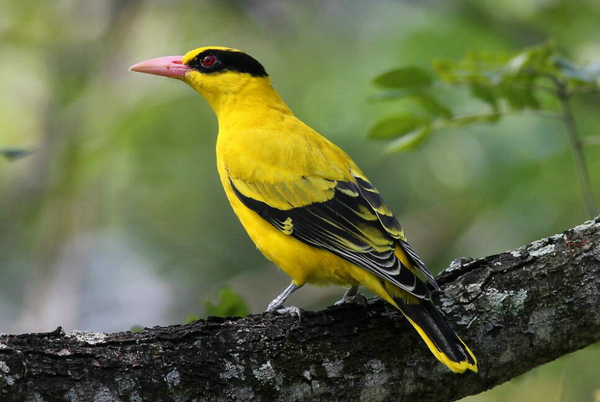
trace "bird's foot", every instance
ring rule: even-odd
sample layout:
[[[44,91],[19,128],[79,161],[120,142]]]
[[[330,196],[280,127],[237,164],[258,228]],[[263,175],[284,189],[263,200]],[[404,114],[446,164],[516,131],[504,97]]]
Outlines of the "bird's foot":
[[[284,315],[291,315],[292,317],[296,317],[299,319],[303,318],[302,317],[302,310],[299,308],[295,306],[284,307],[280,305],[273,305],[273,306],[270,304],[267,309],[266,312],[275,313],[275,314]]]
[[[299,308],[295,306],[291,306],[287,307],[282,307],[274,311],[278,314],[283,315],[291,315],[292,317],[296,317],[300,320],[302,317],[302,310]]]
[[[367,303],[367,298],[363,295],[359,293],[355,293],[357,294],[351,295],[344,294],[344,295],[342,299],[334,303],[334,306],[338,306],[346,304],[355,304],[360,305],[364,307],[367,307],[368,301]]]

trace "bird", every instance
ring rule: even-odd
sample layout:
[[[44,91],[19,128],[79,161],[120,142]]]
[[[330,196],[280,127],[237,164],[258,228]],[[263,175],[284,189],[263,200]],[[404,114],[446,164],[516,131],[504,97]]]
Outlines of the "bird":
[[[364,298],[358,292],[359,285],[369,289],[401,312],[416,330],[435,357],[453,372],[477,371],[477,361],[473,353],[450,327],[432,302],[430,289],[418,275],[423,276],[436,290],[440,289],[429,269],[408,242],[400,223],[378,191],[356,164],[344,151],[296,117],[273,86],[263,65],[250,55],[237,49],[219,46],[208,46],[191,50],[183,56],[166,56],[143,61],[132,66],[131,71],[169,77],[185,82],[204,98],[217,116],[218,128],[216,147],[218,173],[229,203],[253,242],[262,253],[292,279],[291,284],[268,305],[267,312],[300,315],[297,307],[283,307],[286,299],[305,284],[325,285],[334,284],[346,287],[347,291],[337,304],[362,302]]]

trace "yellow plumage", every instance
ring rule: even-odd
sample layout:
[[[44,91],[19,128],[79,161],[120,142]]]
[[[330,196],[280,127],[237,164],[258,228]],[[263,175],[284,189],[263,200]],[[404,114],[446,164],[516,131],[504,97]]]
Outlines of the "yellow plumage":
[[[219,176],[231,206],[251,238],[264,255],[293,279],[293,285],[274,301],[275,308],[279,308],[292,291],[305,284],[336,284],[348,287],[365,286],[403,312],[422,337],[435,356],[453,371],[477,370],[475,357],[446,324],[438,324],[441,318],[429,300],[429,291],[415,275],[419,270],[436,286],[431,274],[409,245],[396,219],[377,191],[347,154],[295,117],[272,86],[262,66],[249,56],[237,50],[220,47],[205,47],[188,52],[179,62],[174,58],[160,71],[157,59],[135,65],[132,70],[174,77],[185,81],[206,99],[218,117],[219,131],[216,149]],[[457,355],[450,359],[446,353]]]

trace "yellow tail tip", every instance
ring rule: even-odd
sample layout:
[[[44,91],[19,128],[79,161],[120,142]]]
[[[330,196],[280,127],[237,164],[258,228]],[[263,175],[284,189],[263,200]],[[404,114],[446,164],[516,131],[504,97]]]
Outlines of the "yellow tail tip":
[[[463,373],[468,370],[470,370],[476,373],[478,372],[478,367],[477,369],[476,363],[472,364],[467,361],[456,362],[450,360],[444,355],[446,361],[440,358],[438,358],[441,362],[445,364],[452,372],[457,373]]]
[[[467,349],[475,363],[471,363],[467,360],[459,361],[459,362],[451,360],[447,355],[440,351],[433,345],[430,346],[428,341],[427,343],[431,351],[439,361],[448,367],[452,372],[457,373],[463,373],[468,370],[470,370],[476,373],[478,372],[477,363],[476,359],[468,348]]]
[[[438,360],[449,368],[453,373],[463,373],[467,370],[470,370],[476,373],[478,372],[477,361],[474,355],[465,343],[459,338],[460,342],[463,344],[473,361],[471,364],[468,360],[459,361],[459,362],[451,360],[446,354],[439,350],[436,346],[419,325],[418,325],[410,318],[405,313],[405,316],[417,331],[432,353]]]

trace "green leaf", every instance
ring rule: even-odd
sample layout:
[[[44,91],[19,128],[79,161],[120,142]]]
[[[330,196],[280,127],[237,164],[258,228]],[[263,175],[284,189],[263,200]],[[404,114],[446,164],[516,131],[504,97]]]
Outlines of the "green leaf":
[[[383,74],[376,78],[375,77],[374,83],[380,86],[391,88],[403,88],[426,87],[430,86],[434,79],[428,71],[419,67],[411,66],[396,69]]]
[[[538,100],[535,96],[535,92],[533,88],[525,88],[507,85],[499,86],[499,92],[502,98],[506,99],[511,109],[517,110],[530,109],[539,109],[541,106]]]
[[[417,147],[423,143],[427,139],[431,133],[431,129],[430,126],[424,126],[409,133],[394,141],[385,149],[385,153],[389,154],[411,150]]]
[[[411,97],[417,101],[420,105],[423,108],[431,114],[437,117],[442,117],[449,118],[453,115],[452,111],[433,96],[429,94],[420,92],[412,94]]]
[[[412,99],[425,111],[434,116],[451,117],[453,113],[447,106],[442,103],[432,95],[419,89],[415,90],[399,90],[383,92],[375,95],[370,98],[370,100],[381,101],[404,99]]]
[[[205,301],[205,314],[208,316],[246,316],[249,312],[247,305],[243,298],[228,287],[220,288],[218,302],[215,304],[208,300]]]
[[[498,121],[501,117],[500,113],[491,113],[487,114],[477,114],[473,115],[457,116],[451,119],[438,122],[436,129],[451,129],[460,128],[468,126],[475,124],[479,124],[486,123],[484,124],[494,123]]]
[[[11,148],[0,148],[0,155],[10,160],[15,160],[33,153],[33,151],[23,149]]]
[[[389,117],[375,124],[368,133],[369,137],[375,139],[382,139],[384,140],[398,137],[408,133],[420,127],[429,123],[429,119],[417,115],[405,113],[406,114],[398,114],[392,117]]]
[[[471,93],[473,96],[481,100],[491,106],[494,110],[498,110],[497,96],[492,87],[488,85],[483,84],[475,80],[473,80],[470,85]]]
[[[453,61],[449,60],[433,60],[433,67],[436,73],[441,80],[447,82],[452,83],[456,83],[460,80],[456,73],[457,68],[457,63]]]
[[[528,48],[512,57],[506,64],[506,68],[509,73],[516,75],[523,73],[530,74],[528,75],[535,74],[548,73],[553,74],[557,72],[555,61],[556,47],[554,42],[550,41],[549,42],[536,46]]]

